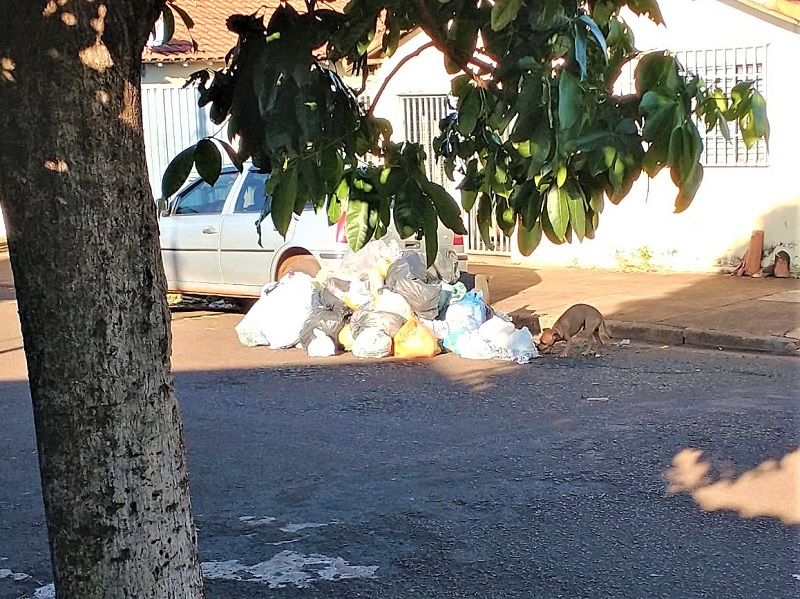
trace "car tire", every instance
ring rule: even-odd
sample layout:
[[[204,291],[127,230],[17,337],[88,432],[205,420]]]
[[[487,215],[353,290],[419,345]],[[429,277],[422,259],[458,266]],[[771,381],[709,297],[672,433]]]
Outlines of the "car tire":
[[[290,272],[301,272],[309,275],[315,277],[320,270],[320,266],[316,259],[311,255],[295,255],[287,258],[282,261],[279,266],[276,275],[276,280],[280,280],[282,277]]]

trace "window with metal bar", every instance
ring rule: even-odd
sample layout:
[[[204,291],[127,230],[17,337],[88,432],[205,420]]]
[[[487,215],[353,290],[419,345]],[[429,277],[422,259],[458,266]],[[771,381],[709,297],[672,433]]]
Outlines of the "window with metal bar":
[[[766,81],[767,45],[698,50],[688,50],[675,53],[678,59],[689,74],[700,76],[710,86],[716,86],[729,95],[733,87],[739,83],[753,80],[755,89],[766,97]],[[698,127],[703,137],[704,149],[701,161],[705,166],[765,166],[768,162],[766,143],[762,139],[748,150],[745,145],[737,122],[729,123],[731,141],[726,140],[718,126],[706,133],[703,122],[698,122]]]
[[[766,97],[767,53],[767,45],[756,45],[726,48],[685,50],[674,53],[688,75],[697,75],[711,87],[715,85],[729,95],[732,88],[739,83],[753,80],[756,90]],[[726,139],[718,126],[706,133],[702,119],[697,119],[697,125],[703,139],[704,150],[700,162],[706,166],[733,166],[737,167],[764,166],[768,164],[768,155],[765,141],[761,140],[748,150],[745,145],[737,122],[729,123],[730,141]],[[635,93],[635,71],[637,60],[625,64],[614,86],[614,92],[621,95]]]
[[[446,95],[416,95],[402,97],[404,116],[405,141],[419,143],[423,148],[426,154],[426,172],[430,180],[445,186],[446,178],[442,162],[436,160],[433,145],[433,140],[439,133],[439,121],[450,112]]]

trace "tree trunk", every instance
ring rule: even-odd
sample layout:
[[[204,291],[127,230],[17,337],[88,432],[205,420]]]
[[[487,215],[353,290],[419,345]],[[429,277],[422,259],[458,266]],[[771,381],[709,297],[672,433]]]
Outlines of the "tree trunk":
[[[164,0],[34,1],[0,0],[0,183],[0,197],[7,219],[7,235],[26,353],[56,591],[59,599],[124,598],[199,598],[204,594],[189,498],[185,451],[169,359],[171,340],[155,208],[147,177],[141,116],[140,77],[142,46]]]

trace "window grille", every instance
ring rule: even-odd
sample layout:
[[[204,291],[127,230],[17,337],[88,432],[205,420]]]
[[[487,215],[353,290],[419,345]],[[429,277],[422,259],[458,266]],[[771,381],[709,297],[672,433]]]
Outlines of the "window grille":
[[[754,88],[766,97],[766,83],[767,47],[763,45],[701,50],[688,50],[675,53],[678,59],[689,74],[697,75],[711,86],[716,85],[728,95],[736,84],[746,81],[754,81]],[[705,134],[705,125],[698,121],[698,127],[703,137],[704,149],[701,161],[705,166],[765,166],[768,160],[766,143],[760,139],[749,151],[745,145],[737,122],[729,123],[731,141],[726,140],[718,127]]]
[[[736,84],[746,81],[754,81],[756,90],[766,97],[767,55],[767,45],[724,48],[687,50],[676,52],[677,58],[688,74],[700,76],[710,87],[717,86],[729,95],[731,90]],[[707,166],[764,166],[768,164],[767,144],[761,139],[751,149],[747,151],[737,122],[728,123],[731,140],[726,140],[718,126],[706,134],[703,120],[698,118],[697,123],[704,145],[701,163]],[[624,65],[620,74],[614,85],[614,94],[635,94],[635,74],[636,60]]]
[[[419,143],[426,153],[426,172],[429,179],[445,187],[447,181],[442,161],[436,159],[432,140],[439,134],[439,121],[450,112],[446,95],[420,95],[402,97],[404,116],[405,140],[410,142]]]

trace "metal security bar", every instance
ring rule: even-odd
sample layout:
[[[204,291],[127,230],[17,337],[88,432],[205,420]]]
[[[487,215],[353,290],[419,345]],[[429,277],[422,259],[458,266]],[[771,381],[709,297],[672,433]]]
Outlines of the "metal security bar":
[[[688,73],[697,75],[711,86],[716,85],[728,95],[736,84],[746,81],[754,81],[756,90],[766,97],[766,81],[767,45],[698,50],[677,51],[676,56]],[[766,165],[768,161],[766,143],[761,139],[749,151],[746,147],[737,123],[729,123],[731,138],[730,142],[725,139],[718,127],[707,133],[703,122],[698,122],[698,126],[704,138],[704,151],[701,160],[706,166],[759,166]]]
[[[161,177],[167,165],[179,152],[214,132],[216,126],[208,119],[208,110],[199,108],[197,101],[197,90],[193,87],[185,89],[177,86],[158,84],[144,84],[142,88],[142,110],[145,140],[145,146],[150,183],[156,198],[161,196]]]
[[[440,161],[436,160],[433,145],[433,140],[439,133],[439,121],[449,113],[446,95],[416,95],[402,97],[404,115],[405,137],[406,141],[418,143],[422,146],[426,153],[426,169],[427,175],[430,180],[445,186],[447,181],[443,165]]]
[[[405,140],[422,144],[426,154],[426,169],[429,179],[451,189],[452,185],[447,179],[441,162],[435,159],[433,140],[439,133],[438,122],[450,113],[446,95],[417,95],[402,97],[405,128]],[[511,255],[512,239],[504,235],[498,227],[494,226],[490,229],[490,235],[495,246],[493,250],[488,249],[482,240],[477,225],[476,211],[473,209],[466,220],[468,235],[466,239],[466,248],[469,253],[478,254]]]
[[[677,58],[688,74],[698,76],[711,86],[716,85],[728,95],[736,84],[746,81],[755,81],[755,89],[766,97],[767,57],[767,45],[762,45],[723,48],[683,50],[675,53]],[[697,119],[697,125],[703,139],[704,150],[700,160],[704,166],[729,166],[738,167],[765,166],[769,163],[766,143],[762,140],[758,141],[755,146],[747,150],[737,123],[729,123],[731,141],[726,140],[718,126],[706,134],[703,119]],[[614,93],[622,95],[635,93],[635,68],[638,61],[634,60],[624,65],[619,76],[614,85]]]
[[[512,245],[515,242],[516,230],[513,237],[506,236],[498,226],[493,223],[490,227],[489,233],[495,249],[491,250],[483,243],[477,224],[477,211],[473,210],[469,215],[467,223],[468,236],[467,245],[468,253],[479,254],[504,255],[511,255]]]

